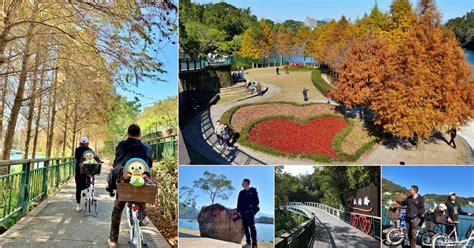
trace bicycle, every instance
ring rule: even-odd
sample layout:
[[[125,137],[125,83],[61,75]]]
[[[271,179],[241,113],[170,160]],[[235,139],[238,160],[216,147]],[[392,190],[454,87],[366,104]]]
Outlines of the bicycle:
[[[130,241],[129,241],[132,246],[137,248],[148,247],[146,243],[143,242],[143,234],[141,228],[140,221],[138,217],[138,214],[143,215],[143,208],[139,205],[141,204],[133,203],[127,203],[126,208],[127,217],[129,228],[129,235]]]
[[[400,212],[400,219],[399,223],[396,223],[394,227],[390,228],[386,235],[387,244],[391,246],[397,246],[401,245],[404,241],[408,240],[408,231],[406,221],[406,209],[401,207]],[[420,227],[417,231],[416,235],[418,238],[421,234],[421,243],[424,244],[431,241],[431,237],[427,235],[423,235],[427,232],[427,228],[423,218],[420,222]]]
[[[80,165],[82,169],[82,173],[87,175],[88,177],[88,184],[89,184],[88,188],[84,189],[82,192],[82,196],[85,200],[84,205],[84,215],[87,216],[91,215],[92,209],[93,207],[93,212],[92,214],[95,218],[98,214],[97,207],[97,198],[98,194],[96,193],[95,186],[95,176],[96,174],[100,174],[101,162],[99,163],[91,163],[87,164],[81,163]]]
[[[442,247],[473,247],[474,245],[474,233],[472,230],[474,225],[471,225],[470,232],[467,239],[459,240],[458,234],[454,224],[450,223],[445,224],[449,225],[454,227],[452,231],[447,235],[444,233],[438,233],[433,236],[433,241],[431,245],[431,247],[435,248]],[[454,234],[454,240],[450,237]]]
[[[141,219],[144,215],[143,203],[154,203],[155,201],[157,189],[155,184],[148,179],[151,179],[147,176],[143,177],[144,185],[140,186],[134,186],[122,179],[118,179],[116,183],[117,187],[117,196],[121,202],[126,202],[126,210],[129,229],[129,242],[132,247],[141,248],[148,247],[146,243],[143,242],[143,236],[141,224]],[[150,176],[151,171],[148,165],[144,160],[137,158],[132,158],[126,162],[124,168],[119,174],[121,174],[125,171],[129,171],[128,169],[130,166],[132,170],[139,168],[139,171],[147,172]]]

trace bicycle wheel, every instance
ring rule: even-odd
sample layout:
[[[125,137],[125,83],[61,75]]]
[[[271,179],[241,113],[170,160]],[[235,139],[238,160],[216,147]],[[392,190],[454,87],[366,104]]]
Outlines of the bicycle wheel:
[[[434,231],[432,230],[426,230],[428,231],[424,232],[421,238],[421,242],[423,246],[427,246],[430,247],[432,243],[434,235],[438,234]]]
[[[97,217],[98,214],[97,209],[97,199],[94,199],[93,201],[94,213],[94,217]]]
[[[400,229],[396,228],[393,228],[387,232],[386,237],[390,245],[398,246],[399,245],[403,242],[405,238],[404,234]]]
[[[433,236],[431,247],[436,248],[441,248],[448,247],[448,245],[450,241],[449,237],[445,234],[439,233]]]
[[[136,245],[137,248],[142,248],[142,237],[141,228],[137,219],[135,224],[136,230],[136,234],[135,232],[136,238],[135,236],[137,244]]]
[[[88,203],[89,201],[86,197],[84,204],[84,215],[87,216],[88,214]]]

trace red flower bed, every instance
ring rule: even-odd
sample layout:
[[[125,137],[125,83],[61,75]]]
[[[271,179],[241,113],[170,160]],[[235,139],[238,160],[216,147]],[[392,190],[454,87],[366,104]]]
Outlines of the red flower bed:
[[[345,128],[349,124],[344,118],[338,117],[322,117],[310,121],[304,124],[301,124],[293,120],[277,118],[258,123],[250,129],[248,136],[249,142],[272,148],[284,153],[303,155],[316,154],[324,155],[333,158],[338,155],[332,146],[333,140],[338,132]]]

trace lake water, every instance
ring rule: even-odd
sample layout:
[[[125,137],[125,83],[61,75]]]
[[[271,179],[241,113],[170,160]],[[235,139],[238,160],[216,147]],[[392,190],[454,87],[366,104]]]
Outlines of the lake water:
[[[470,64],[474,66],[474,51],[469,50],[465,49],[464,50],[464,51],[467,56],[467,60]]]
[[[273,242],[274,230],[274,225],[270,224],[265,224],[257,223],[256,225],[258,242]],[[197,221],[198,220],[196,220],[179,219],[179,226],[180,228],[184,228],[192,230],[196,230],[199,231],[199,225]],[[245,240],[245,236],[244,239],[242,240]]]

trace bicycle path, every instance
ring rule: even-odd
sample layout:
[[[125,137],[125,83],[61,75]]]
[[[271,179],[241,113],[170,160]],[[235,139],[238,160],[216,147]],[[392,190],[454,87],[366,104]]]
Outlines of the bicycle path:
[[[115,198],[110,197],[105,190],[106,184],[106,175],[109,170],[107,166],[103,166],[101,175],[96,177],[96,189],[99,195],[98,200],[98,213],[97,217],[89,216],[84,216],[84,212],[75,212],[75,182],[73,178],[58,191],[51,195],[44,201],[36,207],[16,224],[0,236],[0,247],[32,247],[36,248],[43,247],[66,247],[70,248],[83,247],[109,247],[107,242],[109,235],[112,209]],[[143,227],[144,239],[149,247],[170,247],[165,239],[150,221],[147,225]],[[126,219],[126,214],[124,210],[122,217],[118,247],[129,247],[128,240],[128,225]]]

